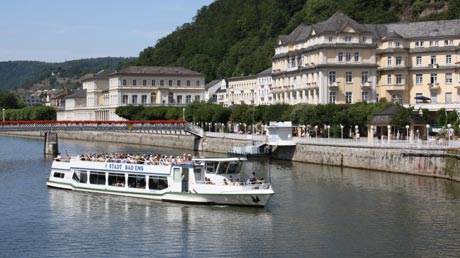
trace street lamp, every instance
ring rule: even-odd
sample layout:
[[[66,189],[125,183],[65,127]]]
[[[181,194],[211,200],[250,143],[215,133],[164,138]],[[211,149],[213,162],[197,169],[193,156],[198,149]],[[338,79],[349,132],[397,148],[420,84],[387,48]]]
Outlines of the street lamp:
[[[342,125],[340,125],[341,131],[341,140],[343,143],[343,130],[344,126]]]
[[[2,116],[3,120],[2,118],[3,122],[5,122],[5,108],[2,108]]]
[[[427,144],[427,146],[429,142],[428,139],[430,125],[428,123],[426,126],[426,130]]]
[[[406,129],[406,133],[407,141],[409,144],[409,130],[410,126],[408,125],[406,125],[405,127]]]
[[[316,124],[315,126],[314,129],[315,127],[315,131],[316,141],[318,137],[317,132],[318,127]]]
[[[391,139],[391,125],[389,125],[387,126],[388,132],[388,143],[390,143]]]
[[[183,119],[185,122],[185,108],[182,109],[183,113]]]
[[[373,147],[374,143],[373,145],[374,141],[374,127],[372,124],[370,127],[371,131],[370,134],[371,132],[371,143]]]
[[[330,125],[327,125],[328,135],[328,140],[329,142],[330,134]]]
[[[447,125],[448,129],[448,147],[450,147],[450,141],[451,129],[452,125],[450,124]]]
[[[359,128],[359,126],[357,125],[355,125],[355,136],[356,142],[358,140]]]

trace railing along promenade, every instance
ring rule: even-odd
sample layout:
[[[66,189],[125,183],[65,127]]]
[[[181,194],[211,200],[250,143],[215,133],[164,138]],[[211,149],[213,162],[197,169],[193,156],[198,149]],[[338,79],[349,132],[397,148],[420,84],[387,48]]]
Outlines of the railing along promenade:
[[[427,140],[417,139],[411,140],[403,140],[391,139],[388,141],[387,139],[383,140],[377,138],[369,139],[365,137],[358,139],[343,138],[307,137],[293,137],[294,143],[305,144],[315,144],[337,146],[363,147],[384,148],[418,149],[439,149],[460,148],[460,139],[442,139],[430,138]],[[222,138],[252,141],[257,143],[267,142],[267,137],[263,135],[240,134],[234,133],[212,132],[205,132],[205,137]]]
[[[183,120],[141,120],[119,121],[97,121],[87,120],[77,121],[73,120],[69,121],[45,120],[37,120],[35,121],[10,121],[0,122],[0,132],[13,132],[36,131],[46,132],[69,131],[126,131],[131,132],[146,131],[159,134],[165,134],[190,133],[202,137],[203,133],[201,128],[195,126]]]

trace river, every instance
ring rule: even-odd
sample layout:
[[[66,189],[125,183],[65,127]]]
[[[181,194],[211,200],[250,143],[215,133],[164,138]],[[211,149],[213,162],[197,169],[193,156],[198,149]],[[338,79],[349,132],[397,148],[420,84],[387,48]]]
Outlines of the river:
[[[76,192],[46,188],[46,183],[52,160],[43,156],[43,140],[0,136],[0,257],[458,257],[460,252],[460,183],[425,177],[279,161],[271,161],[271,179],[276,193],[265,208],[254,208],[181,204],[160,202],[108,195]],[[78,154],[88,152],[125,152],[183,154],[184,150],[78,141],[60,140],[59,145],[61,153]],[[247,162],[248,169],[258,171],[264,167],[263,162]]]

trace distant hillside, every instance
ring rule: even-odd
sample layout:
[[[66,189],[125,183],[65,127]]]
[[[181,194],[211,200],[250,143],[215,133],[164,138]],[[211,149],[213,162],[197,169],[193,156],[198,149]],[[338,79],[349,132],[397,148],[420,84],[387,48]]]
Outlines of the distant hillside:
[[[30,88],[35,85],[44,81],[50,82],[50,84],[60,83],[60,81],[53,77],[53,75],[57,76],[63,80],[74,83],[84,74],[110,68],[116,69],[124,65],[125,63],[134,61],[134,58],[108,57],[96,58],[76,60],[59,63],[49,63],[34,61],[16,61],[0,62],[0,90],[10,90],[20,88]]]
[[[197,71],[205,73],[207,81],[218,78],[251,74],[259,72],[270,66],[276,40],[279,34],[288,34],[302,22],[311,24],[327,19],[339,9],[360,23],[387,23],[401,21],[436,20],[460,18],[460,0],[454,0],[284,0],[216,0],[211,4],[198,10],[193,22],[185,24],[179,27],[172,33],[158,41],[155,46],[144,49],[140,54],[137,65],[155,65],[182,66]]]

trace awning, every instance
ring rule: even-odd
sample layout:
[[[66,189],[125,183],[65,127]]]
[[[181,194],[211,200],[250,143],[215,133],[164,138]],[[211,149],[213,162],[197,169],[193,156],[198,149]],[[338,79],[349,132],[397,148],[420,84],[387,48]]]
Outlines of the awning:
[[[417,96],[413,99],[425,101],[428,101],[432,100],[428,97],[421,95],[423,96]]]

